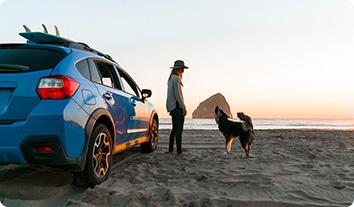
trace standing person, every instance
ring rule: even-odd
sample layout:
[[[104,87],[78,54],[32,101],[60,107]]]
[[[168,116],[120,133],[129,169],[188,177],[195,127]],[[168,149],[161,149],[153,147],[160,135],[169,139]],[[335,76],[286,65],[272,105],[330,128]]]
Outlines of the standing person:
[[[169,144],[169,151],[166,153],[172,153],[174,146],[174,141],[176,138],[177,153],[182,155],[182,136],[184,121],[185,117],[187,113],[182,91],[182,74],[184,73],[184,69],[189,69],[184,64],[183,60],[176,60],[173,67],[171,67],[171,73],[168,80],[168,85],[167,96],[166,107],[172,118],[172,130],[170,135]]]

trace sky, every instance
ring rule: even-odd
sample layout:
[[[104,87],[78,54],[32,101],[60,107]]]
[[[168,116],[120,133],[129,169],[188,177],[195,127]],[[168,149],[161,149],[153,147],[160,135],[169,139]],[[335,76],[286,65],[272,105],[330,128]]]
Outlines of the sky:
[[[31,0],[0,0],[0,16],[1,34],[0,43],[25,41],[18,35],[24,23],[34,31],[40,31],[42,22],[53,32],[53,25],[58,25],[64,37],[87,43],[92,47],[109,54],[135,79],[140,88],[151,88],[153,92],[151,100],[157,108],[161,117],[168,117],[165,107],[167,81],[173,61],[180,58],[191,68],[183,74],[183,89],[189,117],[201,101],[216,93],[222,93],[230,104],[233,114],[241,110],[255,118],[323,118],[327,119],[354,118],[354,1],[344,0],[188,0],[141,0],[137,1],[119,0],[74,0],[49,1]]]

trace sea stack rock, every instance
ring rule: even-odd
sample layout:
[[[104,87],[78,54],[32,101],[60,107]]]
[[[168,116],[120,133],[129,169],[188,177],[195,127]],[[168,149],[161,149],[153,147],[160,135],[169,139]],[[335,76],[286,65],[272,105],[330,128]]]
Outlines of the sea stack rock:
[[[219,93],[218,93],[214,95],[201,102],[197,108],[192,114],[192,118],[195,119],[209,119],[214,118],[215,112],[215,107],[218,106],[228,115],[232,118],[232,116],[229,104],[228,103],[223,95]]]

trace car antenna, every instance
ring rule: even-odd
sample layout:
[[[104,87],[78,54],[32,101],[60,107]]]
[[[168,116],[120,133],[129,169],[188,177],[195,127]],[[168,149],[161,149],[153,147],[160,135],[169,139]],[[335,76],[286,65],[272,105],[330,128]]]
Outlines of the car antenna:
[[[23,25],[24,28],[26,32],[31,32],[31,30],[25,25]]]
[[[43,23],[42,25],[44,32],[44,33],[48,34],[48,31],[45,25]]]
[[[56,35],[56,36],[60,36],[59,28],[55,25],[54,26],[55,31]]]

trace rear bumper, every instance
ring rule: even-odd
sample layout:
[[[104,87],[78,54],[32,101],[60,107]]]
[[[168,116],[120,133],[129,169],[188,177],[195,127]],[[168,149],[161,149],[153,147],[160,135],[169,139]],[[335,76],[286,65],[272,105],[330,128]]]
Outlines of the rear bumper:
[[[64,148],[61,143],[60,138],[54,135],[48,135],[46,136],[37,136],[29,137],[21,144],[20,148],[21,152],[27,163],[34,164],[48,165],[55,166],[59,166],[72,169],[77,170],[83,169],[83,158],[71,159],[67,157]],[[54,150],[51,153],[39,152],[33,148],[37,146],[47,146]]]
[[[65,100],[42,100],[32,112],[26,121],[22,121],[7,125],[5,124],[0,124],[0,164],[16,163],[19,164],[39,164],[65,166],[76,166],[82,169],[82,160],[84,148],[86,142],[85,129],[86,123],[89,117],[72,99]],[[46,144],[53,146],[53,152],[49,154],[37,153],[32,149],[34,145],[44,145]]]

